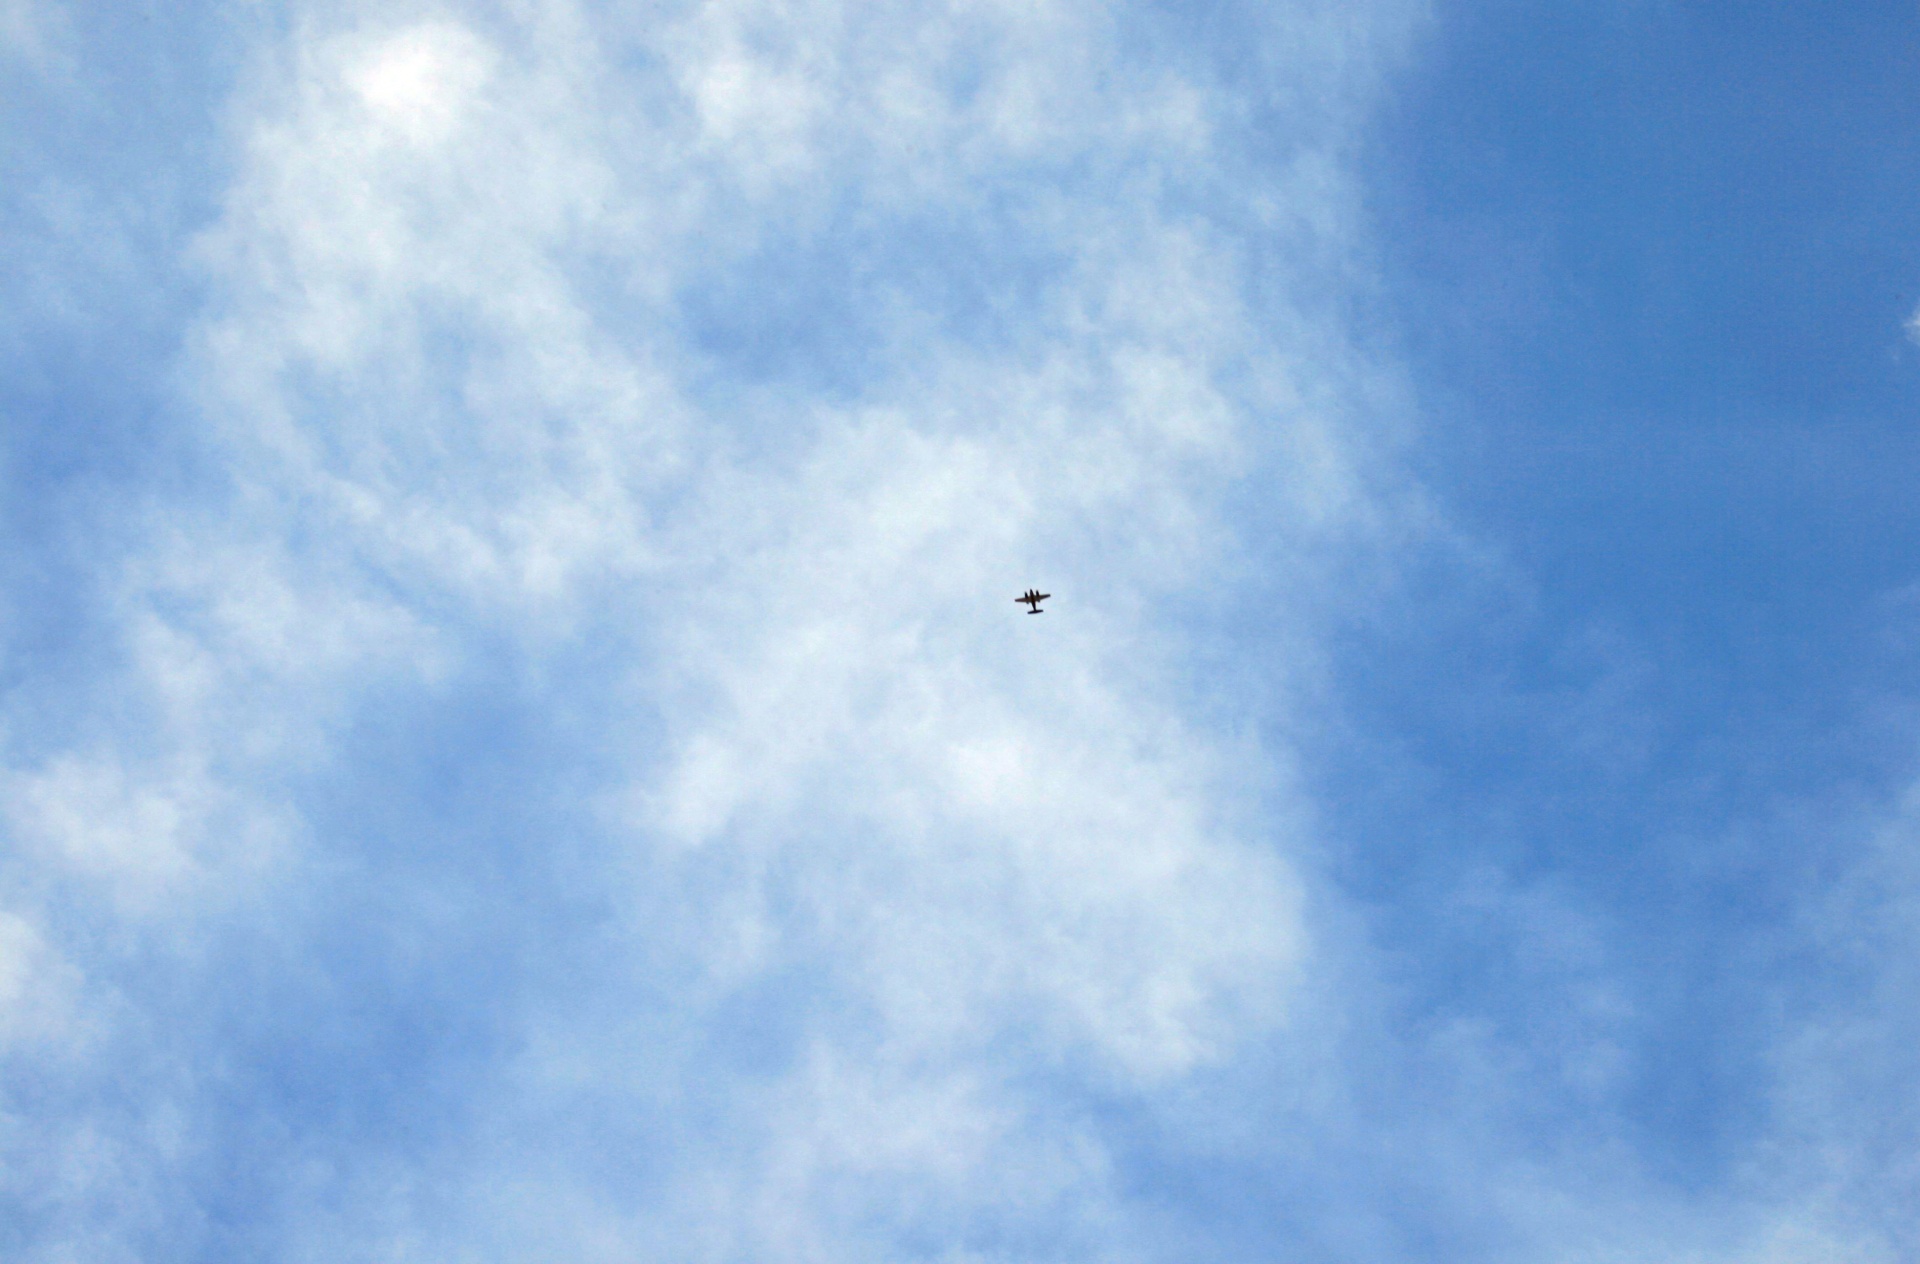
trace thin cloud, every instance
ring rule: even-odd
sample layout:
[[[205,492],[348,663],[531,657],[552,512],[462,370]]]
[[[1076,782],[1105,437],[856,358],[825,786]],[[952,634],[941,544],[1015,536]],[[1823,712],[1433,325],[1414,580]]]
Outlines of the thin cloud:
[[[200,1030],[148,992],[156,977],[138,953],[63,974],[50,911],[10,914],[9,979],[59,996],[41,1007],[123,1015],[76,1074],[143,1084],[183,1130],[183,1147],[140,1146],[98,1101],[55,1123],[77,1137],[112,1137],[113,1159],[30,1195],[76,1209],[136,1169],[155,1192],[147,1207],[93,1223],[105,1241],[199,1243],[185,1207],[229,1198],[219,1155],[264,1135],[257,1109],[304,1113],[319,1132],[273,1142],[283,1162],[328,1162],[335,1177],[268,1176],[242,1232],[267,1252],[438,1254],[484,1231],[582,1257],[893,1259],[925,1242],[1028,1242],[1064,1256],[1125,1254],[1135,1216],[1097,1127],[1036,1088],[1049,1076],[1133,1098],[1229,1059],[1288,1012],[1308,949],[1289,837],[1262,826],[1262,755],[1184,716],[1164,677],[1179,636],[1158,624],[1155,603],[1201,587],[1234,546],[1212,491],[1291,434],[1318,453],[1323,488],[1343,459],[1338,424],[1301,401],[1264,416],[1223,382],[1256,368],[1267,395],[1302,401],[1339,395],[1275,354],[1248,307],[1238,257],[1245,246],[1162,194],[1216,178],[1218,86],[1135,59],[1108,15],[1069,5],[929,10],[917,15],[732,4],[653,14],[644,27],[559,4],[501,21],[444,8],[425,20],[310,7],[264,50],[234,104],[235,171],[217,219],[190,247],[210,290],[179,365],[183,415],[227,481],[134,552],[113,582],[123,693],[137,704],[10,773],[10,825],[29,862],[81,892],[111,893],[110,915],[196,982],[307,941],[318,962],[268,986],[318,997],[382,994],[473,1016],[501,1050],[458,1076],[418,1045],[377,1043],[385,1018],[338,1027],[339,1055],[378,1077],[466,1084],[452,1118],[411,1142],[376,1126],[369,1168],[442,1193],[373,1196],[351,1177],[355,1114],[295,1095],[247,1106],[239,1082],[187,1071],[203,1055],[263,1060],[299,1046],[298,1015],[221,998]],[[869,289],[888,319],[818,340],[813,352],[858,370],[827,392],[688,334],[688,300],[782,253],[809,258],[793,281],[829,300],[858,278],[840,208],[850,197],[865,240],[893,239],[958,281],[939,245],[913,239],[956,197],[1008,242],[1005,332],[985,340],[952,332],[925,280]],[[531,793],[513,835],[484,846],[462,877],[361,751],[390,714],[419,714],[421,754],[445,743],[488,762],[489,739],[438,717],[495,661],[514,663],[543,713],[591,717],[560,748],[592,756],[584,812]],[[570,1152],[574,1102],[596,1100],[678,1139],[635,1192]],[[1289,530],[1325,532],[1353,514],[1354,493],[1325,494]],[[1020,586],[1041,580],[1062,595],[1033,626],[1011,617]],[[496,935],[523,959],[495,979],[461,973]],[[553,923],[582,872],[596,890],[583,926]],[[557,935],[602,964],[542,964],[536,936]],[[1292,233],[1334,231],[1343,212],[1295,206]],[[489,866],[525,874],[512,914]],[[136,1031],[178,1023],[159,1048],[136,1052]],[[757,382],[749,395],[716,388],[731,369]]]

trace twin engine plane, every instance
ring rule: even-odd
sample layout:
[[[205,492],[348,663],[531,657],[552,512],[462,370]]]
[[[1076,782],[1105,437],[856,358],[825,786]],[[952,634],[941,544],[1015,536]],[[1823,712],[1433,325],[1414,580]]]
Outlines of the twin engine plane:
[[[1041,593],[1033,589],[1029,589],[1024,595],[1015,599],[1017,603],[1024,603],[1030,606],[1028,613],[1033,614],[1044,613],[1040,608],[1040,603],[1052,595]]]

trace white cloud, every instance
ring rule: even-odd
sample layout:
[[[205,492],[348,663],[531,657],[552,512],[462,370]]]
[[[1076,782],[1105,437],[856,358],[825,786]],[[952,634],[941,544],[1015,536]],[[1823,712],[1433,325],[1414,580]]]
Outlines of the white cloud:
[[[687,970],[681,1020],[696,1028],[738,992],[796,970],[808,980],[778,1069],[727,1086],[726,1135],[688,1139],[657,1199],[686,1239],[652,1245],[670,1257],[896,1258],[917,1224],[1073,1219],[1087,1254],[1123,1258],[1126,1215],[1095,1128],[1051,1109],[1023,1080],[1053,1074],[1124,1096],[1149,1093],[1233,1054],[1283,1020],[1308,952],[1291,852],[1304,806],[1259,807],[1289,756],[1231,741],[1183,711],[1169,668],[1180,649],[1159,604],[1202,591],[1235,546],[1216,489],[1257,468],[1283,489],[1272,527],[1304,546],[1397,512],[1370,497],[1367,366],[1312,301],[1249,311],[1244,253],[1323,259],[1349,248],[1336,168],[1307,162],[1269,246],[1252,245],[1188,208],[1225,164],[1214,85],[1127,53],[1113,17],[1093,6],[703,4],[614,16],[555,2],[490,17],[447,5],[418,20],[312,5],[237,100],[235,180],[196,254],[213,289],[181,373],[234,495],[151,540],[118,589],[132,703],[91,746],[54,752],[12,775],[16,830],[71,869],[146,896],[254,886],[264,900],[333,843],[302,817],[299,783],[325,782],[356,712],[430,705],[436,684],[492,644],[544,679],[571,637],[610,636],[618,666],[545,686],[551,698],[617,701],[653,725],[611,723],[588,744],[619,769],[599,785],[598,883],[636,945]],[[908,287],[853,383],[829,392],[777,370],[737,398],[710,386],[716,354],[687,332],[687,299],[763,253],[819,247],[839,198],[911,251],[916,221],[990,188],[1015,201],[1035,260],[992,280],[1015,309],[998,337],[949,333]],[[622,1058],[617,988],[598,1005],[553,1008],[518,998],[528,1076],[564,1063],[612,1097],[646,1095],[646,1077],[698,1078],[696,1055],[664,1041]],[[541,1177],[445,1155],[438,1206],[498,1206],[527,1242],[557,1231],[553,1208],[586,1204],[608,1255],[641,1238],[639,1196],[568,1187],[566,1159],[548,1197],[512,1198]],[[346,1235],[433,1257],[431,1200],[395,1194],[406,1230],[352,1225]],[[836,295],[860,252],[841,248],[794,283]],[[1058,594],[1047,616],[1027,619],[1010,599],[1031,582]],[[1303,580],[1293,637],[1310,639],[1317,596]],[[1333,56],[1310,66],[1332,92],[1356,69]],[[476,1101],[479,1134],[518,1107]],[[1338,130],[1296,137],[1299,150],[1344,143]]]
[[[77,969],[46,942],[45,936],[26,919],[9,913],[0,913],[0,1052],[54,1042],[64,1043],[76,1036],[76,999],[83,982]]]
[[[51,847],[60,858],[84,870],[139,884],[163,884],[188,866],[187,838],[204,828],[206,788],[202,779],[190,773],[148,784],[128,784],[127,772],[110,759],[88,761],[65,755],[32,776],[14,777],[8,787],[9,813],[18,835]]]

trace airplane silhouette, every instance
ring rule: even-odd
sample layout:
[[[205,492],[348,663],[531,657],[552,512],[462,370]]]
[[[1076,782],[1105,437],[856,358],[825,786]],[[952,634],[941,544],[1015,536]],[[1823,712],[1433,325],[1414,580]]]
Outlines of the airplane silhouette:
[[[1033,589],[1029,589],[1026,594],[1016,599],[1016,602],[1030,604],[1029,614],[1043,613],[1039,607],[1039,603],[1049,598],[1051,594],[1040,593]]]

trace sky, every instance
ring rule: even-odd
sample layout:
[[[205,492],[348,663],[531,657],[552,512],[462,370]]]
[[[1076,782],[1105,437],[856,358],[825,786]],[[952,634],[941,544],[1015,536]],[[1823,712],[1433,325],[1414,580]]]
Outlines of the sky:
[[[1912,5],[1346,0],[1221,3],[459,0],[0,1],[0,1256],[17,1261],[1319,1264],[1896,1264],[1920,1245],[1920,473],[1920,118]]]

